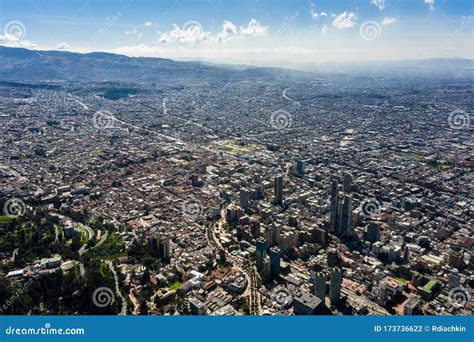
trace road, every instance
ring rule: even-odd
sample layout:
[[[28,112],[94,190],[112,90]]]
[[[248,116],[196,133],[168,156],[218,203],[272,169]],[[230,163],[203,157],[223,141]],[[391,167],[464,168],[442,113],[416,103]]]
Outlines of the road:
[[[118,314],[121,315],[126,315],[127,311],[127,303],[125,299],[120,290],[119,285],[117,274],[113,264],[111,261],[106,261],[107,264],[112,272],[114,276],[115,284],[115,290],[117,297],[119,297],[121,299],[122,303],[122,308],[120,313]]]
[[[260,315],[261,309],[261,303],[260,294],[258,291],[256,273],[253,268],[250,274],[245,268],[244,259],[230,254],[220,243],[215,234],[215,227],[221,234],[224,232],[223,225],[225,222],[225,213],[226,209],[224,208],[221,212],[221,219],[216,223],[209,225],[207,239],[212,248],[217,251],[221,249],[224,250],[227,259],[232,261],[237,270],[245,276],[248,285],[242,296],[249,298],[249,302],[250,314],[255,315]]]

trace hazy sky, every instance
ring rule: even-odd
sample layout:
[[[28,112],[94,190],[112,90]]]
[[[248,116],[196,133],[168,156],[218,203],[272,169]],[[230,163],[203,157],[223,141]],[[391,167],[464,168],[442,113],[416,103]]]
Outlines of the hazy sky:
[[[296,63],[335,61],[391,60],[436,57],[455,57],[474,58],[473,34],[474,16],[474,0],[316,0],[312,1],[292,0],[229,0],[113,0],[0,0],[0,44],[48,50],[87,51],[106,51],[135,56],[152,56],[179,59],[200,59],[218,62],[281,65]]]

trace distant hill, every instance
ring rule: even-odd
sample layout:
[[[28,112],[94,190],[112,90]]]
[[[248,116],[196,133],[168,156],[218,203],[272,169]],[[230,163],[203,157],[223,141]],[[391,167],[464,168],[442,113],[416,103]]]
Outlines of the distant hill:
[[[243,80],[247,81],[258,80],[266,80],[278,78],[301,78],[325,73],[336,74],[354,74],[400,76],[417,74],[424,75],[438,75],[452,77],[473,77],[474,69],[474,61],[463,59],[432,59],[386,62],[336,63],[312,63],[293,65],[302,71],[276,68],[218,64],[199,62],[174,61],[169,59],[144,57],[129,57],[115,54],[98,52],[85,54],[59,51],[41,51],[6,47],[0,46],[0,81],[6,82],[33,83],[58,82],[112,82],[135,83],[154,83],[162,85],[186,84],[200,82],[216,83]]]
[[[0,46],[0,81],[27,82],[114,82],[176,84],[183,82],[198,82],[236,80],[242,79],[246,80],[272,78],[283,75],[292,76],[298,75],[303,76],[304,72],[296,72],[284,69],[247,67],[239,69],[197,62],[181,62],[160,58],[129,57],[121,55],[106,53],[89,53],[85,54],[57,51],[40,51],[17,48],[12,48]]]

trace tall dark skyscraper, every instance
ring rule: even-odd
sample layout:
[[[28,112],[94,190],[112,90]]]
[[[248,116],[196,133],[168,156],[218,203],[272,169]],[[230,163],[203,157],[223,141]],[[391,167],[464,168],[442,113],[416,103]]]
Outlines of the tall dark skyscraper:
[[[266,251],[267,247],[266,240],[262,238],[258,238],[256,242],[256,255],[257,271],[261,272],[264,266],[264,259],[267,254]]]
[[[339,214],[337,225],[337,233],[340,237],[352,233],[352,195],[345,195],[340,201],[338,208]]]
[[[331,270],[330,275],[330,289],[329,296],[332,303],[338,303],[340,300],[340,295],[342,283],[342,274],[340,270],[336,268],[335,268]]]
[[[280,176],[275,177],[274,182],[274,188],[275,204],[277,204],[281,205],[283,202],[283,176],[280,175]]]
[[[373,243],[380,240],[380,224],[378,223],[372,222],[368,224],[367,230],[364,235],[364,239],[368,241]]]
[[[321,272],[317,272],[317,273],[313,272],[314,291],[314,295],[320,299],[324,303],[326,292],[326,278],[325,274]]]
[[[282,253],[280,249],[276,246],[269,249],[269,254],[271,266],[271,272],[272,278],[273,278],[277,277],[280,273],[280,269],[281,253]]]
[[[343,179],[343,191],[346,193],[350,193],[352,189],[352,175],[349,173],[345,173]]]
[[[330,209],[329,228],[330,232],[336,232],[336,228],[338,216],[338,182],[335,180],[333,180],[331,186],[331,190]]]
[[[245,188],[241,188],[240,191],[239,197],[240,207],[244,209],[247,209],[249,206],[249,202],[251,197],[251,193],[249,189]]]
[[[298,175],[303,176],[305,175],[305,167],[306,161],[301,159],[298,159],[296,163],[296,173],[297,171]]]

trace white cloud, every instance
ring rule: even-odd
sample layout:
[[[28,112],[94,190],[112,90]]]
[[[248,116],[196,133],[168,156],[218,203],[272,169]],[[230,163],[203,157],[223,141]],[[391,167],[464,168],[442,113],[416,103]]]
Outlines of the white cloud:
[[[56,46],[57,51],[58,50],[68,50],[70,49],[70,45],[65,42],[63,42],[61,43]]]
[[[32,49],[36,47],[36,44],[30,42],[30,41],[26,40],[22,40],[20,35],[10,34],[7,31],[4,35],[0,35],[0,45],[7,46],[5,47],[10,47],[25,48]]]
[[[372,4],[378,7],[380,11],[384,10],[385,6],[385,0],[371,0],[371,4]]]
[[[434,0],[424,0],[424,3],[428,5],[429,5],[430,10],[434,10]]]
[[[150,26],[153,24],[149,21],[148,21],[143,24],[146,26]]]
[[[381,24],[384,26],[386,26],[394,24],[398,21],[398,18],[392,17],[385,17],[382,22]]]
[[[248,24],[246,28],[242,27],[240,27],[240,35],[245,36],[260,36],[265,35],[267,30],[268,30],[268,26],[263,26],[255,19],[251,19]]]
[[[217,42],[222,42],[228,38],[232,36],[237,34],[237,28],[232,22],[228,21],[224,21],[221,32],[217,35]]]
[[[240,27],[240,31],[231,21],[224,21],[221,31],[215,35],[208,31],[204,30],[201,24],[195,21],[190,21],[186,23],[181,27],[180,27],[173,23],[173,30],[161,34],[159,41],[162,43],[169,43],[173,42],[181,44],[192,43],[221,43],[228,40],[233,37],[252,37],[265,35],[268,28],[268,26],[263,26],[255,19],[251,19],[247,26],[248,27]]]
[[[322,12],[318,15],[326,17],[327,15],[327,13],[323,11],[324,12]]]
[[[162,42],[176,42],[181,44],[192,43],[204,43],[212,41],[211,33],[204,30],[202,26],[197,22],[188,22],[181,28],[175,24],[173,24],[174,29],[161,35],[159,41]]]
[[[339,30],[352,27],[356,24],[357,16],[352,12],[343,12],[343,13],[337,16],[335,14],[335,17],[332,23],[332,26]]]
[[[326,25],[324,25],[321,30],[322,33],[327,33],[329,31],[329,27]]]

